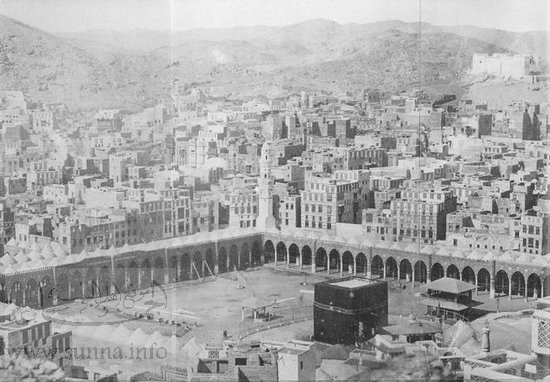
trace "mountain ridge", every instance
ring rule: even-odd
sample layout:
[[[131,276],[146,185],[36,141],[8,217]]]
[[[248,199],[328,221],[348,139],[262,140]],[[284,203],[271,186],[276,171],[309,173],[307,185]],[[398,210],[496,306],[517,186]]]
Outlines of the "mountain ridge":
[[[98,30],[95,34],[54,35],[1,15],[0,36],[0,89],[21,89],[34,100],[46,102],[63,102],[73,109],[108,107],[135,109],[161,102],[173,91],[190,83],[207,87],[212,95],[244,98],[260,95],[275,97],[305,89],[325,89],[336,93],[376,86],[391,93],[422,82],[423,86],[449,84],[452,89],[461,87],[460,78],[467,73],[473,52],[508,53],[513,52],[506,46],[515,46],[524,49],[542,49],[548,41],[532,35],[479,31],[474,27],[463,33],[468,37],[427,24],[420,24],[424,32],[419,36],[418,24],[392,20],[368,24],[341,24],[323,19],[313,20],[285,27],[240,27],[216,30],[194,30],[175,33],[167,37],[166,33],[141,30],[137,34]],[[477,33],[481,35],[481,40],[471,36]],[[489,43],[494,35],[496,44]]]

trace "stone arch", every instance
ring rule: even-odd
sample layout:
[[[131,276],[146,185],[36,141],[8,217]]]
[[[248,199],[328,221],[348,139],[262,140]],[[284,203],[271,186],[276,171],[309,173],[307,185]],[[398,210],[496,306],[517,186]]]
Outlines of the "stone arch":
[[[71,294],[71,298],[74,299],[82,299],[83,297],[83,278],[79,271],[74,271],[71,276],[70,284]]]
[[[57,295],[58,300],[65,302],[66,301],[70,301],[72,297],[73,294],[74,296],[74,290],[71,296],[70,291],[70,281],[69,277],[66,272],[65,274],[64,272],[57,276],[56,297]]]
[[[53,282],[49,276],[44,276],[39,284],[39,306],[42,308],[47,308],[53,306],[54,300],[54,291]]]
[[[265,263],[269,263],[274,261],[275,257],[275,248],[272,241],[271,240],[267,240],[264,245],[264,258]]]
[[[424,283],[428,282],[427,277],[427,267],[424,261],[420,260],[419,260],[414,263],[415,274],[415,282]]]
[[[126,291],[127,290],[126,283],[126,275],[124,265],[124,264],[120,262],[116,264],[115,269],[115,286],[114,288],[116,293],[122,293]]]
[[[100,291],[97,279],[96,269],[89,267],[86,272],[85,279],[85,289],[84,294],[85,292],[84,298],[94,298],[100,296],[101,291]]]
[[[128,274],[127,289],[130,290],[136,290],[140,289],[140,285],[139,280],[140,269],[138,263],[134,260],[130,262],[128,269]]]
[[[187,280],[191,279],[191,257],[189,253],[183,253],[181,256],[180,261],[180,265],[181,269],[180,274],[180,280]]]
[[[408,259],[402,259],[400,263],[399,264],[399,276],[400,280],[406,280],[407,282],[412,281],[412,265]]]
[[[220,247],[218,253],[218,273],[223,273],[227,272],[227,264],[228,262],[227,251],[224,247]]]
[[[8,303],[7,297],[8,293],[6,285],[4,283],[0,283],[0,302],[4,303]]]
[[[431,269],[430,276],[431,281],[435,281],[436,280],[444,277],[445,273],[443,266],[439,263],[438,264],[437,262],[433,264]]]
[[[543,291],[542,296],[549,296],[550,294],[550,275],[546,275],[546,277],[544,278],[542,287]]]
[[[300,256],[300,251],[298,246],[294,243],[289,246],[288,253],[289,264],[292,265],[300,265],[301,261]]]
[[[241,247],[239,263],[240,265],[240,269],[245,269],[249,268],[250,264],[249,265],[250,254],[249,247],[248,243],[245,242]]]
[[[24,291],[22,286],[20,282],[16,281],[12,283],[12,284],[10,292],[10,296],[11,302],[18,306],[23,306],[24,302]]]
[[[532,274],[528,276],[527,285],[527,297],[533,297],[538,298],[542,296],[542,289],[541,280],[540,278],[537,274],[533,273]]]
[[[150,288],[152,282],[151,275],[151,263],[149,259],[146,259],[142,261],[140,269],[141,279],[140,289]]]
[[[164,273],[165,268],[164,259],[160,256],[155,258],[154,264],[153,275],[153,281],[160,285],[164,284],[164,277],[165,271]]]
[[[384,263],[382,259],[379,255],[375,255],[372,259],[371,266],[371,271],[372,277],[375,277],[382,278],[384,273]]]
[[[478,291],[490,291],[490,283],[491,277],[489,272],[486,268],[482,268],[478,271],[477,276],[477,283]]]
[[[512,295],[516,295],[525,297],[525,278],[524,276],[521,272],[517,271],[512,274],[510,281],[511,283],[511,291]]]
[[[396,279],[398,275],[398,268],[397,261],[391,256],[386,259],[385,267],[386,271],[386,278],[389,278]]]
[[[237,245],[234,244],[230,246],[229,260],[228,269],[230,271],[234,271],[239,269],[238,262],[239,252],[238,254],[238,249]]]
[[[177,256],[174,255],[169,258],[169,265],[168,269],[169,273],[169,282],[172,283],[179,281],[178,278],[178,263]]]
[[[359,274],[366,274],[368,269],[368,260],[365,254],[361,252],[356,256],[356,273]]]
[[[301,257],[302,265],[306,266],[311,266],[312,262],[312,252],[311,248],[307,245],[304,245],[302,249]]]
[[[335,249],[332,249],[329,254],[328,261],[329,259],[328,266],[328,273],[330,274],[332,270],[336,270],[336,272],[340,272],[340,256],[339,252]]]
[[[251,266],[255,266],[263,264],[262,263],[262,252],[260,243],[258,241],[254,241],[252,247],[252,261]]]
[[[462,281],[463,281],[474,284],[475,286],[476,282],[476,276],[474,270],[469,266],[467,266],[463,268],[462,273]]]
[[[322,270],[326,270],[328,267],[328,256],[325,249],[323,247],[319,247],[316,252],[315,261],[316,269],[317,271],[320,267]]]
[[[99,296],[109,296],[111,291],[111,272],[109,267],[107,266],[102,266],[100,269],[98,277],[98,284]]]
[[[353,274],[354,274],[354,263],[355,263],[353,255],[349,251],[345,251],[342,256],[342,273]]]
[[[507,274],[504,270],[500,270],[496,273],[495,278],[495,291],[497,294],[508,295],[509,293],[509,279]]]
[[[209,274],[214,274],[215,270],[215,261],[216,263],[214,251],[212,248],[208,248],[205,253],[205,260],[207,267],[210,269],[205,271]]]
[[[459,270],[457,266],[453,264],[452,264],[447,267],[447,269],[446,276],[450,278],[460,279],[460,274]]]
[[[40,304],[39,297],[39,288],[38,283],[35,278],[30,278],[27,282],[25,288],[25,305],[29,307],[34,309],[38,308]]]
[[[287,251],[287,250],[286,246],[284,242],[280,241],[277,245],[277,262],[281,262],[286,263]]]
[[[202,255],[200,251],[196,251],[193,257],[192,264],[192,276],[195,276],[199,279],[203,277],[204,273],[203,266],[203,259]]]

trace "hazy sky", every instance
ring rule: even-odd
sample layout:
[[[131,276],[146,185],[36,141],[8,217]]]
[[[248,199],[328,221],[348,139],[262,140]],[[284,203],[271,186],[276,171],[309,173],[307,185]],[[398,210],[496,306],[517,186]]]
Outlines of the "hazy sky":
[[[216,28],[257,25],[286,25],[316,18],[326,18],[342,23],[365,23],[393,19],[408,21],[418,21],[421,15],[422,21],[438,25],[457,25],[464,24],[515,31],[542,30],[550,31],[550,1],[546,0],[0,0],[0,13],[17,19],[23,22],[50,32],[69,32],[96,29],[125,30],[139,28],[158,30],[168,30],[170,25],[174,30],[197,28]]]

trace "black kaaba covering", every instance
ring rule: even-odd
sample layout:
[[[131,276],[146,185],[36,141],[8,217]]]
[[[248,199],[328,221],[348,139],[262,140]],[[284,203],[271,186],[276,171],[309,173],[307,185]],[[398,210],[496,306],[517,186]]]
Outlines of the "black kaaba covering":
[[[331,344],[351,344],[368,340],[382,327],[388,325],[388,282],[356,277],[350,277],[341,279],[328,281],[315,284],[314,309],[314,340]]]

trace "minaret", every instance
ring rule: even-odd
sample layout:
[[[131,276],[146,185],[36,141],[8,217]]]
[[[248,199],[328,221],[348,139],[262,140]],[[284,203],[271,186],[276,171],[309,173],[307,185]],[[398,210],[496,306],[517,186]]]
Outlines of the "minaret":
[[[271,142],[265,140],[261,150],[261,157],[259,162],[260,172],[260,177],[258,181],[259,209],[258,217],[256,219],[256,226],[262,230],[275,228],[276,224],[273,214],[273,181],[271,173]]]

